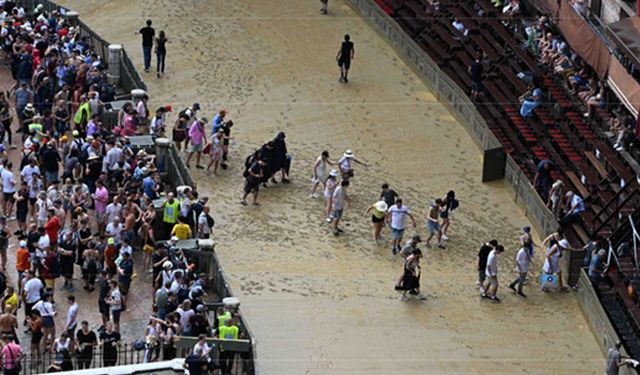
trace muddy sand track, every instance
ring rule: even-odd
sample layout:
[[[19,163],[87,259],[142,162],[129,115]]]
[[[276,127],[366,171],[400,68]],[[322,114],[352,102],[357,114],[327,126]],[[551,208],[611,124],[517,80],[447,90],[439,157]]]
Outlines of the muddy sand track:
[[[529,285],[525,301],[502,289],[503,303],[498,305],[480,301],[475,286],[475,257],[480,243],[494,237],[505,243],[507,250],[499,261],[503,286],[515,276],[513,259],[519,230],[528,223],[503,182],[481,184],[481,154],[464,129],[387,44],[342,1],[330,1],[330,16],[319,16],[319,1],[288,0],[128,1],[67,0],[62,3],[80,12],[81,18],[109,41],[123,43],[138,65],[142,63],[140,40],[134,33],[151,17],[157,31],[164,28],[169,39],[166,77],[157,80],[154,73],[143,74],[154,106],[171,103],[176,110],[198,101],[209,120],[223,106],[237,125],[233,131],[237,143],[231,150],[231,168],[216,175],[191,168],[200,191],[211,199],[218,253],[257,338],[262,374],[479,374],[554,373],[589,374],[602,372],[603,358],[572,293],[544,295]],[[426,235],[425,220],[429,202],[452,188],[461,198],[461,208],[454,216],[447,250],[428,250],[421,277],[428,302],[400,302],[393,286],[401,270],[401,262],[390,254],[390,231],[385,230],[385,246],[376,247],[371,237],[370,220],[361,214],[378,198],[379,185],[386,180],[398,191],[419,222],[418,233]],[[354,202],[345,211],[345,235],[335,238],[322,220],[323,201],[308,198],[311,163],[326,148],[335,159],[348,147],[370,167],[356,166],[356,176],[349,191]],[[289,150],[293,157],[292,183],[261,190],[262,208],[240,206],[242,160],[254,149],[281,131],[286,131]],[[351,33],[356,53],[349,85],[339,84],[335,55],[344,34]],[[531,269],[540,270],[541,252]]]

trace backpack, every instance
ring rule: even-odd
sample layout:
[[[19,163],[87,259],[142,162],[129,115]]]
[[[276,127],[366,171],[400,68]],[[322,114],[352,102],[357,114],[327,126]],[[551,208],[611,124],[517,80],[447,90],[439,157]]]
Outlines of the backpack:
[[[457,199],[453,199],[451,202],[450,208],[452,211],[458,208],[459,206],[459,201]]]
[[[178,303],[182,303],[185,300],[189,298],[189,289],[187,288],[181,288],[179,289],[178,290],[177,297]]]
[[[215,221],[214,220],[210,215],[206,215],[207,223],[207,225],[211,228],[215,225]]]

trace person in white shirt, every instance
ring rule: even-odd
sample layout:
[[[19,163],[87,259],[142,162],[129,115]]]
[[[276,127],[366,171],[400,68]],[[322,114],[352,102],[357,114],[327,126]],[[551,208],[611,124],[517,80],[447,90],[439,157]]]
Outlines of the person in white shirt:
[[[366,163],[362,162],[355,157],[352,150],[346,150],[342,157],[337,161],[343,180],[351,178],[354,174],[351,166],[351,162],[356,162],[354,163],[360,164],[367,167]]]
[[[3,208],[3,212],[4,216],[8,218],[11,213],[13,208],[13,204],[15,200],[14,196],[16,189],[16,180],[14,175],[11,170],[13,166],[12,162],[8,161],[0,175],[1,176],[4,202]]]
[[[398,198],[395,204],[388,209],[385,220],[388,225],[390,225],[392,234],[393,246],[392,251],[394,255],[401,249],[401,245],[406,224],[406,217],[410,217],[414,229],[417,225],[416,222],[410,211],[409,207],[403,205],[402,199]]]
[[[69,304],[69,308],[68,308],[66,320],[65,329],[70,337],[75,337],[75,329],[76,331],[78,320],[77,322],[79,307],[75,300],[75,296],[70,295],[66,297]]]
[[[114,221],[116,217],[119,217],[122,210],[122,204],[120,204],[118,198],[116,197],[118,196],[114,197],[113,202],[108,205],[107,204],[106,210],[108,222],[110,223]]]
[[[120,245],[121,237],[121,233],[124,229],[124,227],[120,222],[119,216],[115,216],[117,217],[114,217],[113,221],[108,224],[105,231],[107,236],[110,237],[114,238],[115,243],[116,247]]]
[[[523,297],[527,297],[522,291],[524,282],[525,282],[528,270],[528,266],[530,262],[530,253],[526,248],[522,247],[518,251],[515,258],[516,264],[516,268],[519,276],[508,286],[519,295]],[[516,284],[518,285],[516,290]]]
[[[27,181],[28,184],[31,184],[32,178],[34,173],[38,174],[36,175],[41,175],[39,167],[36,164],[35,159],[36,158],[32,157],[29,160],[29,164],[24,167],[21,172],[21,177],[23,181]]]
[[[498,245],[495,249],[490,252],[487,259],[487,263],[485,271],[486,277],[485,282],[484,280],[483,288],[486,292],[482,293],[481,296],[483,298],[487,298],[495,302],[500,302],[500,300],[497,296],[498,285],[499,286],[497,277],[498,271],[498,255],[504,251],[503,245]]]
[[[213,225],[211,225],[209,218],[209,214],[210,210],[209,206],[204,206],[203,209],[198,218],[198,234],[201,239],[206,239],[210,238]]]
[[[198,340],[194,346],[193,349],[194,352],[199,352],[201,353],[201,357],[205,357],[209,355],[211,348],[206,342],[206,335],[202,334],[198,335]]]
[[[38,302],[41,298],[41,292],[44,286],[41,280],[34,275],[33,271],[25,271],[25,278],[23,290],[23,300],[25,303],[25,316],[31,316],[31,311],[36,302]]]

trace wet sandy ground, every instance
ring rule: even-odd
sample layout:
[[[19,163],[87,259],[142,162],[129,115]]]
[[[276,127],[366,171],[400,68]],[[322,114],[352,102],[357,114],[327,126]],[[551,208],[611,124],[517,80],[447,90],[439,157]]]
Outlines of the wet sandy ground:
[[[128,1],[66,0],[61,2],[79,11],[82,18],[109,41],[123,43],[140,67],[142,62],[139,36],[133,34],[151,17],[157,30],[166,29],[169,40],[166,77],[158,80],[153,73],[144,74],[154,105],[172,104],[176,110],[199,100],[209,120],[217,109],[225,107],[236,124],[234,134],[238,143],[231,150],[231,168],[217,176],[193,169],[199,190],[211,198],[218,252],[258,341],[259,365],[264,374],[442,374],[531,373],[585,374],[602,373],[603,357],[572,293],[544,295],[530,286],[526,301],[503,289],[503,303],[498,305],[479,300],[475,286],[477,249],[482,242],[495,237],[507,245],[499,264],[503,284],[515,276],[513,259],[519,229],[528,223],[503,183],[480,184],[481,154],[468,135],[396,53],[342,1],[330,1],[330,16],[319,15],[319,1],[286,0]],[[377,198],[379,185],[386,180],[398,191],[419,221],[418,233],[426,234],[425,220],[429,201],[453,188],[461,198],[461,207],[452,220],[448,249],[428,251],[423,267],[423,288],[430,300],[401,303],[393,287],[401,270],[401,261],[390,254],[390,246],[374,246],[368,220],[361,214]],[[345,235],[336,239],[322,222],[323,202],[308,198],[308,184],[312,162],[326,148],[335,158],[349,147],[370,167],[358,167],[350,193],[354,203],[345,210]],[[239,206],[242,182],[241,165],[246,155],[281,130],[286,131],[289,148],[294,157],[291,185],[271,187],[261,193],[262,208]],[[350,33],[357,49],[349,85],[340,84],[334,58],[344,33]],[[531,269],[538,271],[541,265],[540,256]]]

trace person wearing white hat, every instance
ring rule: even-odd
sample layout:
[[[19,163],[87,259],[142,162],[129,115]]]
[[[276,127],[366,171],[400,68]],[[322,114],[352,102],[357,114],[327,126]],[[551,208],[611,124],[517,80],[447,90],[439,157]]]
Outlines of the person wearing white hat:
[[[563,238],[550,246],[547,250],[545,257],[545,261],[543,267],[543,272],[548,275],[556,274],[558,279],[558,290],[566,290],[566,286],[563,286],[562,274],[559,263],[559,260],[564,250],[571,250],[569,243],[566,239]],[[543,284],[541,290],[544,292],[548,292],[549,290],[546,286],[546,284]]]
[[[354,173],[351,164],[353,162],[367,167],[367,164],[360,161],[355,157],[353,151],[349,148],[338,161],[340,171],[343,179],[348,179],[354,176]]]
[[[376,245],[380,245],[381,238],[380,234],[385,223],[385,218],[388,208],[387,202],[381,200],[375,203],[368,207],[364,214],[365,218],[371,212],[371,219],[373,226],[374,240]]]
[[[332,220],[332,216],[333,194],[338,184],[337,180],[338,172],[336,169],[332,169],[324,183],[324,196],[327,203],[325,211],[326,221],[330,223]]]

